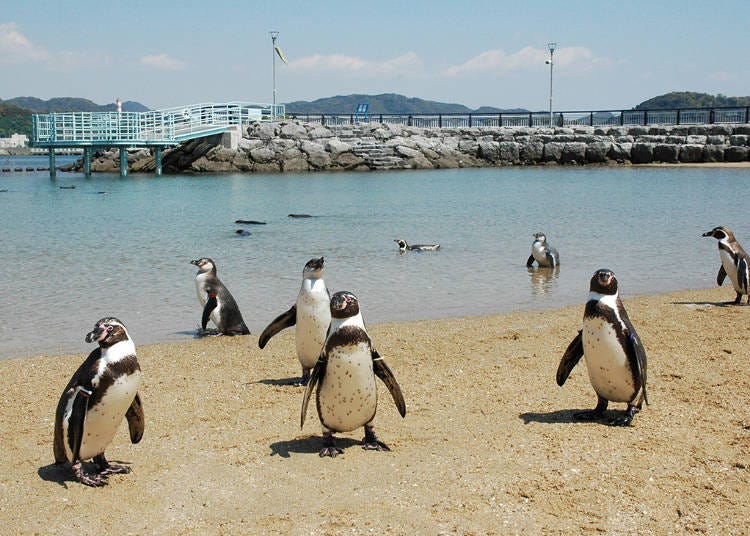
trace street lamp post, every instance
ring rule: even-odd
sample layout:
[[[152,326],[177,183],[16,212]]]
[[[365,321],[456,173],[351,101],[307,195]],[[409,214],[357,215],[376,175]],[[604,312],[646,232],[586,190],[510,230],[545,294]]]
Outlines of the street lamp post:
[[[556,48],[556,43],[551,42],[547,44],[549,51],[550,57],[545,63],[549,64],[550,68],[550,78],[549,101],[549,115],[550,127],[554,126],[553,125],[553,55]]]
[[[272,51],[273,85],[273,103],[274,109],[273,113],[275,114],[276,106],[276,99],[277,95],[276,84],[276,69],[275,65],[276,51],[276,47],[275,43],[279,33],[278,31],[270,31],[272,42]]]

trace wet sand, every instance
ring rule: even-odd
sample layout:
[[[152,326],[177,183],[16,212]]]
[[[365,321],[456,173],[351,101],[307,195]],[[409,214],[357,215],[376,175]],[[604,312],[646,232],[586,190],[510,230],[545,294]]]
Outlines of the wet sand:
[[[287,383],[300,374],[291,329],[279,335],[261,352],[256,335],[137,347],[143,374],[141,394],[146,412],[146,433],[141,443],[130,445],[125,422],[107,452],[109,460],[130,465],[132,474],[110,476],[108,487],[92,489],[75,482],[69,466],[52,466],[53,415],[60,392],[91,346],[82,342],[88,326],[81,326],[81,354],[69,356],[34,356],[0,361],[2,428],[0,521],[6,534],[252,534],[513,534],[668,534],[673,533],[744,534],[750,517],[750,332],[747,328],[750,308],[721,305],[735,295],[730,287],[638,297],[622,297],[649,355],[648,386],[650,402],[627,429],[573,421],[573,412],[594,407],[596,400],[582,361],[562,389],[555,384],[555,372],[562,353],[581,325],[583,306],[481,317],[371,325],[370,334],[400,383],[407,402],[407,417],[402,420],[382,383],[376,424],[379,437],[392,448],[391,453],[361,450],[362,430],[338,436],[345,453],[334,459],[318,457],[322,439],[314,403],[302,430],[298,426],[303,389]],[[611,410],[622,411],[624,404],[610,404]]]

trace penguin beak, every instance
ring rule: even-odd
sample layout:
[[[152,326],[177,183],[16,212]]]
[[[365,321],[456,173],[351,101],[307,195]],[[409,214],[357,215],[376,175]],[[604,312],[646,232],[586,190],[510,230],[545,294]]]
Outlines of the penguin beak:
[[[190,263],[191,264],[198,266],[199,266],[200,262],[199,260],[191,260]]]
[[[703,237],[708,237],[712,236],[713,231],[709,231],[702,234]]]
[[[106,338],[111,330],[111,326],[104,326],[98,323],[94,329],[86,335],[85,340],[88,343],[95,342],[99,342]]]

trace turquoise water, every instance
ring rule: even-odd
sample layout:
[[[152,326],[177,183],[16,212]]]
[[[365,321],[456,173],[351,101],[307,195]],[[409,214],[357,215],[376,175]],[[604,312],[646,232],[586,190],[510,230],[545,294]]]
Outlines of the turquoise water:
[[[46,172],[0,173],[0,217],[3,233],[4,276],[0,284],[4,305],[0,311],[0,357],[26,356],[38,353],[89,352],[83,338],[97,319],[112,314],[124,321],[137,344],[191,339],[202,317],[192,281],[196,270],[188,261],[204,256],[215,258],[220,276],[235,297],[253,334],[295,301],[305,261],[324,254],[326,261],[326,280],[330,291],[349,289],[359,296],[365,320],[369,323],[485,314],[584,303],[591,274],[602,266],[616,271],[623,297],[670,290],[713,286],[719,263],[715,240],[699,236],[716,225],[729,225],[740,240],[750,244],[750,225],[744,211],[745,190],[750,180],[750,168],[702,168],[515,167],[509,168],[326,174],[202,176],[96,175],[88,179],[79,174],[61,173],[52,181]],[[562,257],[558,274],[526,270],[533,234],[543,230]],[[440,251],[399,255],[395,237],[414,243],[441,243]],[[262,220],[266,226],[239,226],[235,219]],[[307,213],[316,217],[305,219],[287,218],[288,213]],[[244,227],[253,235],[239,238],[234,230]],[[735,293],[727,287],[727,300]]]

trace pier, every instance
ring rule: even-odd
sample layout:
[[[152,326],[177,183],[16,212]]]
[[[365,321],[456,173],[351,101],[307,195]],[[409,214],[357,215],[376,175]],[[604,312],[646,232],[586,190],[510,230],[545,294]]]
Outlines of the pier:
[[[31,147],[46,149],[49,155],[50,177],[56,176],[55,153],[61,149],[78,149],[84,152],[84,175],[90,175],[92,153],[99,149],[120,148],[120,176],[127,176],[127,150],[133,148],[154,148],[156,163],[155,174],[160,175],[162,170],[161,161],[163,149],[194,139],[225,133],[235,128],[255,122],[273,121],[284,117],[284,105],[279,105],[237,102],[224,103],[205,103],[144,112],[70,112],[33,115]]]

